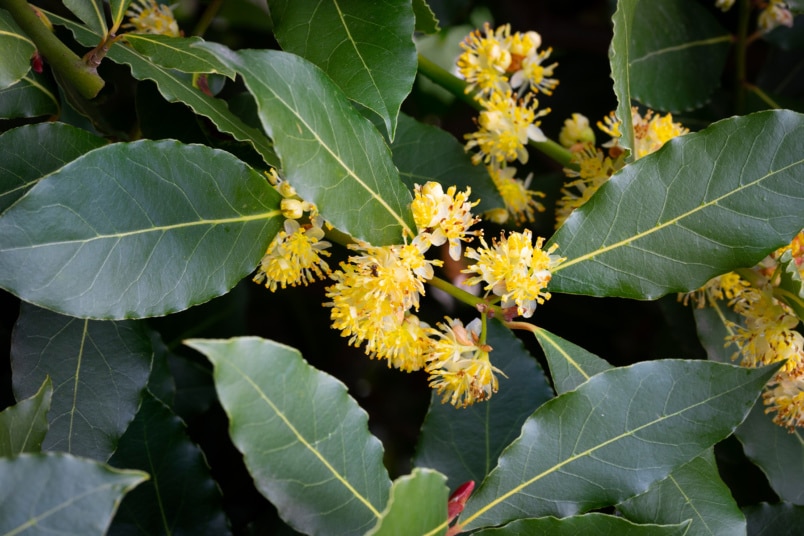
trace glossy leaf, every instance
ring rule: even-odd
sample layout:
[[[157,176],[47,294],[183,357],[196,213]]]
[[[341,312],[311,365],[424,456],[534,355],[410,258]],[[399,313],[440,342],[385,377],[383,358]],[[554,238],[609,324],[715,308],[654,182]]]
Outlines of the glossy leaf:
[[[170,102],[180,102],[191,108],[195,113],[209,119],[220,131],[231,135],[237,140],[251,144],[267,163],[273,166],[278,166],[279,162],[273,150],[271,141],[259,129],[248,126],[245,122],[231,112],[224,101],[210,97],[194,86],[190,77],[158,65],[130,47],[119,44],[110,47],[107,58],[117,63],[129,65],[133,76],[140,80],[153,80],[163,97]],[[47,14],[54,23],[67,27],[73,34],[78,42],[86,46],[91,46],[97,40],[98,36],[71,21],[52,14]]]
[[[527,351],[521,341],[508,329],[498,322],[489,322],[487,343],[493,348],[490,356],[494,365],[503,371],[504,375],[499,375],[499,391],[486,402],[479,402],[466,408],[459,409],[441,402],[441,396],[432,393],[429,411],[424,420],[413,462],[415,466],[434,468],[447,476],[449,488],[454,489],[463,483],[472,480],[479,484],[494,466],[499,455],[508,444],[514,440],[526,418],[553,395],[539,364]]]
[[[103,461],[107,460],[115,450],[119,439],[135,415],[151,369],[152,351],[149,336],[143,325],[136,322],[102,322],[83,320],[58,314],[23,303],[12,341],[12,374],[15,397],[26,397],[34,393],[49,375],[54,385],[51,408],[48,415],[49,429],[42,448],[46,450],[62,451]]]
[[[804,507],[785,503],[774,504],[761,503],[745,507],[744,511],[748,524],[748,536],[800,536],[801,528],[804,524]]]
[[[460,192],[470,186],[472,193],[470,200],[481,200],[473,212],[480,213],[505,206],[503,201],[490,176],[483,166],[474,166],[461,144],[449,133],[439,128],[421,123],[406,115],[400,114],[396,137],[391,146],[394,164],[399,168],[400,177],[412,192],[415,183],[422,185],[431,180],[441,183],[446,188],[455,185]]]
[[[781,500],[798,505],[804,505],[804,444],[804,432],[800,427],[792,432],[772,422],[773,414],[766,414],[764,405],[759,401],[739,428],[735,431],[735,435],[743,446],[746,455],[766,476],[770,485]]]
[[[340,535],[362,534],[375,525],[387,503],[391,485],[382,462],[383,451],[380,442],[368,432],[367,415],[348,394],[345,386],[334,378],[309,366],[295,349],[253,336],[226,340],[190,339],[187,344],[207,356],[214,365],[215,386],[221,403],[229,418],[231,440],[241,452],[258,490],[276,506],[282,519],[296,530],[309,534],[330,534],[336,526]]]
[[[426,34],[437,34],[440,30],[439,22],[426,0],[413,0],[412,5],[415,17],[415,28],[416,32],[420,32]]]
[[[207,50],[196,45],[204,41],[198,37],[175,37],[153,34],[131,34],[125,34],[125,41],[141,55],[147,58],[155,64],[166,69],[174,69],[187,73],[217,73],[232,79],[235,79],[235,72],[220,61]]]
[[[520,437],[507,448],[500,458],[497,466],[468,501],[460,523],[465,530],[500,524],[525,516],[532,517],[552,515],[563,517],[619,502],[644,491],[651,485],[730,434],[749,410],[774,368],[748,369],[704,361],[658,360],[609,370],[596,375],[576,389],[559,396],[540,407],[524,424]]]
[[[0,284],[25,300],[58,311],[81,317],[109,319],[155,316],[178,311],[223,294],[254,269],[280,225],[279,196],[264,177],[228,153],[197,145],[183,145],[174,141],[141,141],[110,145],[97,149],[70,163],[41,181],[0,218]]]
[[[500,528],[485,529],[472,534],[479,536],[573,536],[587,534],[593,534],[597,536],[685,536],[688,524],[684,523],[676,525],[638,525],[622,518],[598,513],[592,513],[565,518],[546,517],[516,520]]]
[[[781,268],[781,276],[779,284],[779,289],[786,304],[790,306],[800,320],[804,320],[804,282],[802,279],[800,268],[797,263],[792,257],[791,251],[787,251],[781,256],[779,260]]]
[[[212,477],[202,451],[187,437],[185,424],[166,406],[147,392],[136,417],[120,440],[118,448],[108,463],[116,467],[141,470],[151,475],[151,479],[127,495],[121,505],[109,532],[110,536],[135,535],[173,535],[222,536],[229,533],[221,502],[221,493]]]
[[[30,61],[36,49],[35,45],[18,26],[8,11],[0,8],[0,50],[3,50],[3,60],[0,64],[0,90],[6,89],[20,81],[31,69]]]
[[[276,39],[283,49],[303,57],[320,67],[343,91],[350,99],[371,110],[383,119],[390,139],[394,139],[397,117],[401,104],[411,90],[417,67],[416,49],[412,39],[415,20],[410,0],[393,0],[382,2],[322,2],[315,0],[269,0]]]
[[[403,233],[412,232],[415,228],[410,211],[411,193],[400,180],[389,150],[382,137],[369,121],[360,115],[322,71],[302,58],[285,52],[268,50],[245,50],[236,53],[222,47],[213,47],[221,59],[236,69],[257,101],[260,119],[275,144],[275,149],[281,160],[285,177],[303,199],[315,203],[323,217],[340,230],[376,246],[402,242]]]
[[[620,122],[621,137],[618,142],[620,146],[633,152],[634,142],[634,132],[631,111],[631,102],[632,98],[630,78],[631,53],[630,46],[634,30],[634,15],[640,0],[617,0],[617,8],[612,18],[613,26],[613,35],[609,50],[609,57],[614,90],[618,102],[616,111],[616,115]]]
[[[0,412],[0,457],[11,457],[26,452],[36,453],[41,451],[41,446],[48,429],[47,414],[50,408],[53,389],[49,376],[37,392],[29,398],[24,399]]]
[[[79,458],[63,453],[23,454],[15,458],[0,458],[0,481],[4,482],[0,490],[0,533],[7,535],[43,536],[55,534],[79,534],[85,536],[100,536],[104,534],[123,495],[148,478],[147,474],[138,471],[118,470],[92,460]]]
[[[560,244],[559,254],[569,259],[554,270],[550,291],[646,299],[654,299],[672,292],[695,290],[711,278],[738,267],[752,266],[773,250],[788,243],[804,225],[804,116],[790,111],[769,111],[721,121],[698,133],[693,133],[671,140],[657,152],[628,165],[602,186],[589,202],[574,211],[549,242]]]
[[[22,126],[0,134],[0,151],[4,156],[0,164],[0,212],[6,209],[44,176],[89,151],[105,144],[105,140],[84,130],[62,123],[52,123],[48,122]]]
[[[103,0],[64,0],[64,5],[74,14],[93,32],[101,36],[106,35],[107,29]],[[100,41],[87,46],[96,47]]]
[[[553,385],[557,393],[561,394],[573,390],[593,376],[599,373],[612,368],[609,363],[588,351],[541,328],[536,328],[533,332],[536,338],[545,354],[550,370]]]
[[[681,523],[691,519],[684,536],[732,536],[746,533],[746,522],[729,489],[721,479],[715,461],[713,449],[708,449],[705,453],[676,470],[665,479],[655,484],[645,493],[632,498],[618,505],[618,509],[629,520],[639,523],[653,523],[664,524]]]
[[[434,536],[444,534],[446,527],[441,530],[433,530],[445,524],[447,516],[447,505],[448,493],[445,476],[433,470],[417,468],[409,475],[403,476],[394,481],[390,494],[390,498],[381,518],[373,529],[367,532],[367,536],[404,536],[412,534],[426,534]]]
[[[58,114],[59,104],[53,92],[45,85],[44,76],[30,72],[18,82],[12,86],[0,91],[0,119],[12,119],[24,117],[33,117]]]
[[[109,0],[110,11],[112,20],[113,28],[118,28],[126,17],[126,12],[129,6],[132,2],[132,0]]]
[[[702,5],[684,0],[639,1],[635,10],[629,45],[629,75],[631,97],[651,108],[663,111],[676,112],[698,108],[705,104],[719,84],[731,43],[732,37]]]

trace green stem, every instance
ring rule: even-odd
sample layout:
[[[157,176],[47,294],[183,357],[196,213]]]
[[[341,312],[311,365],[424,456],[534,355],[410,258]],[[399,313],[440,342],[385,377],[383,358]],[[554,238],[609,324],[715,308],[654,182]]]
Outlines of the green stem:
[[[738,27],[735,46],[735,113],[742,114],[745,108],[746,92],[745,84],[747,79],[746,70],[746,52],[748,44],[748,32],[750,9],[750,0],[740,0],[738,15]]]
[[[502,319],[505,318],[505,311],[500,306],[492,304],[488,299],[484,298],[478,297],[468,292],[441,278],[435,276],[426,283],[443,291],[454,298],[466,304],[478,309],[485,309],[491,312],[492,316],[496,316]]]
[[[104,81],[97,73],[95,69],[85,64],[83,60],[58,39],[52,32],[39,18],[28,3],[24,0],[0,0],[0,7],[9,11],[15,21],[20,27],[32,40],[40,53],[62,79],[67,81],[86,99],[93,99],[104,86]]]
[[[420,54],[418,58],[418,69],[420,73],[448,91],[464,102],[479,111],[483,111],[483,106],[474,97],[474,93],[466,93],[467,83]],[[551,140],[543,142],[530,141],[529,145],[565,167],[569,165],[572,153],[561,145]]]
[[[768,95],[762,90],[758,87],[752,84],[747,84],[746,89],[752,92],[766,104],[774,109],[780,109],[783,107],[776,102]]]

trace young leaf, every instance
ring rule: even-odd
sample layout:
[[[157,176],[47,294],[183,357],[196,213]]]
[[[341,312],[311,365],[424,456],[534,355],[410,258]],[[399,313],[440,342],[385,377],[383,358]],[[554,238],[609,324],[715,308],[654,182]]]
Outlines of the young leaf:
[[[8,11],[0,8],[0,48],[3,52],[3,60],[0,64],[0,90],[6,89],[20,81],[31,69],[30,60],[36,49],[34,44],[18,26]]]
[[[475,166],[458,141],[449,133],[439,128],[421,123],[406,115],[400,114],[396,138],[391,145],[394,163],[399,170],[401,180],[412,190],[415,184],[422,185],[431,180],[441,183],[446,188],[455,185],[460,192],[470,187],[472,191],[471,200],[481,200],[475,211],[479,213],[506,206],[489,174],[483,166]]]
[[[685,533],[686,536],[729,536],[746,533],[746,523],[745,518],[731,494],[730,490],[720,478],[712,448],[676,470],[665,479],[655,484],[646,492],[619,504],[617,508],[628,519],[637,523],[654,523],[663,524],[682,523],[686,520],[692,520]]]
[[[616,115],[620,122],[621,137],[618,144],[633,153],[634,141],[634,132],[631,111],[631,79],[630,67],[631,63],[630,50],[634,28],[634,16],[639,0],[617,0],[617,8],[612,18],[613,26],[613,36],[609,50],[609,57],[614,90],[618,103],[616,111]]]
[[[525,516],[568,516],[594,508],[614,504],[641,492],[731,433],[752,406],[760,390],[776,368],[748,369],[704,361],[660,360],[643,362],[627,367],[612,369],[598,374],[577,388],[544,404],[524,423],[521,436],[505,450],[495,468],[467,503],[459,524],[465,530],[500,524]]]
[[[493,349],[490,356],[494,365],[502,370],[505,375],[499,378],[500,389],[490,400],[459,409],[441,402],[441,397],[433,393],[429,410],[425,417],[413,462],[415,466],[434,468],[447,476],[449,488],[454,489],[461,484],[470,480],[480,483],[493,467],[500,453],[515,438],[526,419],[537,408],[553,396],[540,365],[527,351],[522,343],[513,333],[498,322],[488,323],[488,343]]]
[[[46,76],[30,72],[18,82],[9,88],[0,90],[0,119],[12,119],[24,117],[32,117],[54,115],[58,113],[60,108],[59,102],[51,89],[47,87]]]
[[[278,194],[262,176],[229,153],[198,145],[183,145],[174,141],[141,141],[103,146],[75,160],[42,180],[0,218],[0,284],[25,300],[64,313],[88,318],[111,319],[156,316],[178,311],[223,294],[254,269],[281,224]]]
[[[4,156],[0,164],[0,213],[18,199],[42,177],[91,150],[106,144],[105,140],[84,130],[62,123],[49,122],[21,126],[0,134],[0,151]]]
[[[352,105],[322,71],[302,58],[285,52],[269,50],[245,50],[236,52],[206,43],[218,54],[219,58],[236,69],[258,102],[260,121],[274,141],[285,177],[303,199],[315,203],[323,217],[337,228],[357,238],[376,246],[402,243],[404,234],[413,234],[415,227],[410,211],[411,193],[400,180],[388,147],[379,133]]]
[[[382,445],[368,432],[367,415],[348,394],[345,386],[334,378],[309,366],[295,349],[253,336],[226,340],[191,339],[185,343],[207,356],[213,364],[215,384],[221,403],[229,418],[231,439],[240,451],[259,491],[276,506],[283,520],[298,531],[310,534],[331,534],[334,528],[342,535],[363,534],[377,523],[388,500],[391,484],[382,462]]]
[[[146,57],[158,66],[167,69],[174,69],[187,73],[217,73],[234,80],[236,72],[218,60],[215,56],[205,49],[196,45],[204,41],[198,37],[176,37],[154,34],[141,34],[129,33],[124,35],[126,42],[141,55]]]
[[[109,535],[140,534],[184,534],[222,536],[229,533],[221,502],[221,493],[211,476],[203,453],[187,436],[184,424],[171,410],[146,391],[136,417],[120,440],[119,446],[109,462],[111,466],[146,471],[152,478],[127,495],[122,502],[110,530]]]
[[[14,393],[19,398],[31,396],[49,375],[55,385],[48,419],[50,424],[42,449],[63,451],[103,461],[107,460],[115,450],[118,440],[134,417],[140,404],[141,394],[148,380],[151,367],[152,351],[149,336],[143,325],[136,322],[95,322],[64,316],[23,303],[12,337],[11,365]]]
[[[49,412],[53,390],[49,376],[42,384],[40,388],[32,397],[22,400],[0,412],[0,457],[13,457],[25,452],[40,453],[42,444],[48,429],[47,413]]]
[[[627,166],[615,175],[584,205],[572,214],[549,241],[560,245],[559,254],[569,259],[554,270],[550,291],[645,299],[655,299],[671,292],[695,290],[711,278],[737,267],[752,266],[778,247],[787,244],[804,226],[804,115],[788,111],[769,111],[720,121],[701,131],[670,140],[662,149]]]
[[[269,4],[276,38],[283,49],[303,57],[323,69],[348,97],[371,110],[383,119],[390,139],[394,138],[397,117],[402,102],[411,90],[417,67],[416,49],[412,39],[415,19],[410,0],[396,0],[381,2],[322,2],[315,0],[270,0]]]
[[[664,111],[676,112],[698,108],[703,105],[720,82],[721,76],[730,47],[732,37],[702,5],[684,0],[664,0],[660,2],[641,1],[637,3],[630,34],[628,75],[631,97],[651,108]]]
[[[567,518],[546,517],[516,520],[500,528],[485,529],[472,534],[476,536],[573,536],[587,534],[593,534],[597,536],[686,536],[688,523],[683,523],[675,525],[638,525],[619,517],[597,513],[566,517]]]
[[[375,527],[365,534],[369,536],[403,536],[409,534],[431,534],[435,536],[445,532],[432,530],[443,525],[447,516],[447,496],[446,477],[434,470],[415,468],[410,475],[403,476],[394,481],[388,503]]]
[[[543,351],[548,362],[554,387],[557,393],[561,394],[573,390],[593,376],[599,373],[612,368],[610,364],[601,358],[576,345],[540,328],[536,328],[533,332]]]
[[[117,470],[95,461],[75,457],[65,453],[49,453],[45,454],[23,454],[15,458],[0,458],[0,481],[4,482],[0,489],[0,533],[7,535],[24,534],[34,536],[58,534],[79,534],[89,536],[103,536],[123,495],[148,478],[147,474],[137,471]]]

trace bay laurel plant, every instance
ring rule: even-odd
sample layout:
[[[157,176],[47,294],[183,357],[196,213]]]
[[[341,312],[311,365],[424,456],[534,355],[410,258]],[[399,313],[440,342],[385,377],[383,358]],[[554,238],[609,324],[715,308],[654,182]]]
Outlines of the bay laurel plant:
[[[578,62],[550,23],[548,3],[503,2],[505,9],[464,14],[436,1],[283,0],[164,4],[149,0],[0,1],[0,273],[8,355],[0,416],[0,534],[546,534],[722,535],[804,533],[804,156],[804,108],[800,71],[804,3],[797,1],[626,0],[591,3],[602,18],[604,70]],[[584,40],[582,24],[573,27],[571,41]]]

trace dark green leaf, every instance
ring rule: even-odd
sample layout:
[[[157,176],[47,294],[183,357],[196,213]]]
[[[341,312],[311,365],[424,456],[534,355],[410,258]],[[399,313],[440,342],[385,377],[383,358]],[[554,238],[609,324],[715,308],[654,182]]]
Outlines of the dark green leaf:
[[[776,368],[748,369],[704,361],[659,360],[644,362],[599,373],[573,391],[563,394],[541,406],[523,425],[522,434],[504,451],[496,467],[467,503],[460,524],[466,530],[500,524],[525,516],[566,516],[616,503],[641,492],[731,433],[750,409],[763,385]]]
[[[18,26],[8,11],[0,8],[0,50],[3,50],[3,60],[0,64],[0,90],[5,89],[19,82],[31,69],[30,61],[36,49],[35,45]]]
[[[377,525],[366,536],[403,536],[415,534],[426,534],[434,536],[443,534],[446,528],[448,492],[444,475],[428,469],[415,468],[410,475],[403,476],[394,481],[387,505]],[[432,530],[443,525],[443,530]]]
[[[118,28],[125,19],[127,9],[133,0],[109,0],[110,10],[113,27]],[[159,5],[161,2],[157,2]]]
[[[547,360],[556,393],[561,394],[573,390],[593,376],[613,367],[606,361],[576,345],[540,328],[535,328],[533,332],[543,351]]]
[[[779,259],[781,270],[781,277],[778,288],[784,300],[801,320],[804,320],[804,281],[802,281],[801,268],[793,258],[790,251],[786,251]]]
[[[692,520],[684,536],[732,536],[745,533],[746,527],[745,518],[733,498],[729,489],[720,478],[714,457],[713,449],[708,449],[705,453],[676,470],[665,479],[655,484],[646,492],[618,505],[618,509],[630,520],[639,523],[656,523],[661,524],[682,523],[687,520]]]
[[[801,529],[804,525],[804,507],[785,503],[773,504],[762,503],[745,507],[744,511],[748,524],[747,536],[800,536]]]
[[[784,501],[799,505],[804,505],[804,445],[804,432],[799,428],[792,432],[771,422],[773,415],[765,414],[763,402],[758,402],[742,424],[734,433],[742,444],[746,456],[763,471],[776,494]]]
[[[91,31],[100,36],[104,36],[107,32],[107,28],[103,2],[102,0],[64,0],[64,5],[78,17]],[[100,42],[100,40],[87,46],[96,47]]]
[[[141,55],[146,57],[158,66],[167,69],[174,69],[187,73],[218,73],[232,79],[235,77],[235,72],[217,59],[214,55],[207,50],[195,45],[204,41],[198,37],[175,37],[153,34],[131,34],[125,34],[125,41],[129,44]]]
[[[728,322],[740,323],[741,316],[730,309],[725,301],[719,301],[714,304],[701,308],[695,308],[693,312],[699,340],[706,351],[709,360],[725,363],[732,363],[732,357],[738,349],[735,345],[726,345],[726,337],[734,334],[733,328],[729,327]]]
[[[20,197],[42,177],[89,151],[105,144],[105,140],[86,131],[63,123],[53,123],[49,122],[22,126],[0,134],[0,151],[4,156],[0,164],[0,213]]]
[[[631,97],[651,108],[665,111],[676,112],[698,108],[704,104],[719,84],[730,46],[732,37],[702,5],[686,0],[639,1],[635,10],[629,46],[629,74]]]
[[[41,181],[0,218],[0,284],[25,300],[64,313],[88,318],[116,319],[162,315],[178,311],[223,294],[254,269],[281,224],[278,193],[259,174],[228,153],[198,145],[183,145],[174,141],[143,141],[104,146],[80,157]]]
[[[220,131],[231,135],[237,140],[251,144],[270,166],[278,166],[278,160],[273,150],[271,141],[260,130],[247,125],[230,111],[224,101],[206,95],[199,89],[193,86],[191,77],[157,65],[131,48],[120,44],[115,44],[110,49],[106,57],[117,63],[130,65],[133,76],[141,80],[153,80],[163,97],[170,102],[180,102],[191,108],[195,113],[211,120]],[[67,27],[81,44],[90,46],[100,38],[72,21],[51,14],[47,14],[54,23]]]
[[[439,22],[426,0],[413,0],[412,5],[415,16],[415,31],[426,34],[435,34],[440,31]]]
[[[92,460],[77,458],[64,453],[24,454],[13,459],[0,458],[0,481],[4,482],[0,489],[0,535],[49,536],[55,534],[70,534],[86,536],[103,536],[123,495],[148,478],[147,474],[137,471],[118,470]]]
[[[615,116],[621,121],[620,130],[622,135],[618,142],[620,146],[633,152],[634,142],[634,133],[631,112],[631,93],[630,74],[631,56],[630,45],[634,31],[634,16],[639,0],[618,0],[616,10],[613,16],[613,36],[609,50],[609,57],[614,88],[618,103]]]
[[[391,484],[382,463],[382,445],[368,432],[367,415],[348,394],[345,386],[334,378],[309,366],[297,351],[287,346],[254,337],[224,340],[191,339],[186,344],[206,355],[213,362],[215,383],[220,401],[229,418],[231,439],[241,452],[258,489],[276,506],[282,518],[296,530],[309,534],[331,534],[335,526],[340,535],[362,534],[375,525],[387,503]]]
[[[167,406],[172,407],[176,393],[176,384],[171,370],[169,366],[169,351],[159,334],[155,331],[150,331],[153,354],[153,361],[150,375],[147,386],[148,392],[161,402]]]
[[[388,147],[379,133],[368,120],[361,116],[321,70],[298,56],[280,51],[264,50],[246,50],[235,53],[221,47],[215,47],[216,54],[239,72],[258,103],[259,115],[264,127],[274,141],[285,177],[303,199],[315,203],[323,217],[344,232],[377,246],[402,242],[404,233],[413,233],[415,228],[410,211],[411,193],[400,180]]]
[[[550,291],[651,299],[673,292],[697,289],[711,278],[738,267],[752,266],[773,250],[788,243],[804,226],[804,116],[790,111],[769,111],[720,121],[702,131],[672,139],[657,152],[628,165],[609,180],[589,201],[570,216],[549,242],[560,244],[559,253],[569,260],[555,268]]]
[[[42,446],[44,450],[63,451],[104,461],[114,452],[119,438],[135,416],[151,369],[152,350],[148,334],[140,322],[105,322],[89,321],[61,315],[23,303],[18,321],[13,334],[11,359],[15,397],[28,397],[37,390],[48,375],[53,381],[54,389],[49,416],[49,430]]]
[[[475,166],[458,141],[449,133],[439,128],[421,123],[406,115],[400,114],[396,138],[391,145],[394,163],[399,170],[400,177],[411,190],[416,183],[422,185],[429,181],[440,182],[444,187],[457,186],[460,192],[471,186],[472,192],[471,200],[481,200],[474,212],[479,213],[506,206],[484,166]]]
[[[11,457],[26,452],[40,452],[48,429],[47,414],[50,408],[53,389],[49,376],[43,383],[37,393],[0,412],[0,457]]]
[[[125,497],[108,534],[115,536],[140,535],[146,536],[167,535],[222,536],[229,533],[222,508],[220,491],[209,473],[209,468],[199,447],[187,437],[184,423],[147,391],[136,417],[120,440],[119,447],[108,463],[116,467],[141,470],[151,475],[151,479]]]
[[[475,536],[573,536],[591,534],[598,536],[685,536],[688,524],[684,523],[677,525],[637,525],[623,518],[597,513],[562,518],[546,517],[516,520],[500,528],[487,529],[476,532]]]
[[[498,322],[489,322],[488,327],[488,343],[493,349],[490,356],[494,365],[502,370],[507,377],[499,376],[499,391],[490,400],[460,409],[441,402],[441,397],[434,393],[431,398],[430,408],[424,420],[414,461],[414,466],[436,468],[448,477],[448,485],[453,489],[470,480],[480,483],[494,466],[500,453],[518,434],[522,424],[533,411],[553,396],[538,362],[527,351],[521,342],[513,333]]]
[[[37,74],[32,71],[11,87],[0,90],[0,119],[12,119],[24,117],[33,117],[58,114],[59,109],[59,102],[54,94],[45,84],[45,77]]]
[[[412,40],[415,19],[410,0],[343,2],[321,2],[317,0],[269,0],[276,38],[283,49],[303,57],[322,68],[348,97],[376,113],[383,119],[390,139],[394,138],[397,117],[402,102],[411,90],[417,67],[416,49]]]

